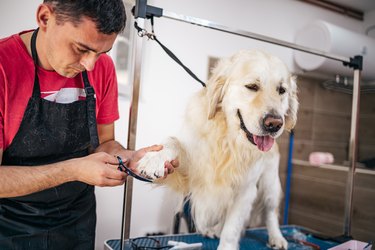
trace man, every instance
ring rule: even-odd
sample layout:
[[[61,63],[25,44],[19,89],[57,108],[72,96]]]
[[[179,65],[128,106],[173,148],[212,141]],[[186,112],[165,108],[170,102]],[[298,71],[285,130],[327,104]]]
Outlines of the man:
[[[111,48],[118,33],[124,29],[126,19],[124,6],[121,0],[71,0],[45,0],[37,9],[37,21],[39,28],[33,31],[26,31],[0,40],[0,230],[0,249],[94,249],[96,225],[94,186],[113,186],[122,185],[126,178],[125,174],[117,169],[119,162],[115,156],[119,156],[134,170],[138,160],[148,151],[160,150],[161,146],[156,145],[133,152],[126,150],[114,140],[114,121],[118,119],[117,84],[113,63],[106,54]],[[172,172],[177,163],[166,162],[165,173]]]

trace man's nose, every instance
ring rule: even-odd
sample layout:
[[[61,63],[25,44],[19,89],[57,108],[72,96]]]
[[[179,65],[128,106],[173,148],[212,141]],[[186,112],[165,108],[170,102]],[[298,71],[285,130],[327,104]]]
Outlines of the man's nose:
[[[94,53],[88,53],[81,58],[80,63],[85,69],[87,71],[89,71],[93,70],[97,59],[98,59],[98,56]]]

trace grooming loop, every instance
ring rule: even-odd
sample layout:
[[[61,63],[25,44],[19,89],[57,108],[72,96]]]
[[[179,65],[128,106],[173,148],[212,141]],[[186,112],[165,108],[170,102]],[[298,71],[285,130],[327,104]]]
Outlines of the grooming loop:
[[[140,28],[137,23],[136,21],[134,24],[134,26],[137,30],[138,31],[137,33],[140,38],[141,36],[141,38],[146,36],[149,40],[154,40],[156,39],[155,34],[153,28],[153,24],[152,27],[152,32],[149,32],[145,29]]]
[[[351,223],[353,211],[353,204],[354,180],[357,159],[358,137],[360,93],[361,87],[362,56],[355,55],[351,58],[333,54],[281,40],[250,32],[224,26],[210,21],[189,16],[180,15],[175,13],[169,12],[157,7],[147,5],[147,0],[136,0],[136,4],[133,9],[134,18],[138,21],[142,28],[145,19],[151,19],[152,33],[139,27],[136,21],[134,25],[140,37],[146,37],[159,43],[166,53],[185,69],[190,75],[205,87],[205,83],[199,80],[171,51],[158,41],[153,29],[153,17],[162,17],[177,21],[199,26],[225,33],[268,43],[326,58],[340,62],[348,67],[353,68],[354,79],[353,84],[351,130],[349,144],[349,155],[350,167],[348,172],[345,209],[344,236],[350,237],[351,233]],[[128,139],[128,148],[134,149],[136,137],[137,117],[140,81],[142,44],[139,38],[134,47],[135,53],[133,79],[133,97],[131,105],[131,116],[129,120]],[[124,250],[125,244],[125,239],[129,239],[131,210],[132,188],[132,182],[125,183],[124,194],[124,201],[123,218],[120,248]]]

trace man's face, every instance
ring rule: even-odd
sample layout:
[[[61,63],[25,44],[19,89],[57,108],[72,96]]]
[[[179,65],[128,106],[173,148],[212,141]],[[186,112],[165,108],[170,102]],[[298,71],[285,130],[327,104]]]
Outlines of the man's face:
[[[69,21],[63,23],[57,24],[55,16],[53,15],[48,21],[48,25],[45,34],[45,44],[41,49],[46,60],[43,66],[47,69],[54,70],[61,75],[69,78],[74,77],[79,73],[85,70],[89,71],[93,70],[96,61],[102,53],[106,53],[111,49],[117,35],[118,34],[111,34],[109,35],[98,32],[95,23],[90,19],[85,17],[76,25]]]

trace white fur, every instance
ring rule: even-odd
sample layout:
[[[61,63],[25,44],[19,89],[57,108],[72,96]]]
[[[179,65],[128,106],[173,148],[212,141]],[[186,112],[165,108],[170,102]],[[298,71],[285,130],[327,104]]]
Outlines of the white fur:
[[[280,232],[278,220],[278,207],[282,192],[278,172],[279,154],[276,142],[267,153],[260,150],[247,139],[245,132],[241,129],[237,111],[240,110],[246,127],[253,135],[267,135],[260,123],[268,112],[278,113],[283,118],[283,127],[271,136],[276,139],[285,129],[290,130],[295,124],[298,105],[295,79],[291,76],[286,67],[278,58],[259,51],[241,51],[230,58],[221,60],[215,68],[206,88],[194,95],[187,109],[185,124],[181,136],[168,138],[162,151],[149,153],[139,162],[138,171],[150,176],[162,176],[164,172],[164,162],[178,158],[180,166],[165,179],[159,179],[155,181],[169,186],[180,193],[182,197],[189,196],[192,208],[192,214],[196,228],[200,233],[212,237],[220,237],[219,250],[238,250],[241,233],[249,220],[252,225],[256,222],[260,222],[263,214],[269,235],[269,244],[276,248],[287,248],[287,242]],[[260,90],[254,91],[246,88],[250,84],[258,84]],[[281,85],[287,91],[280,95],[278,89]]]

